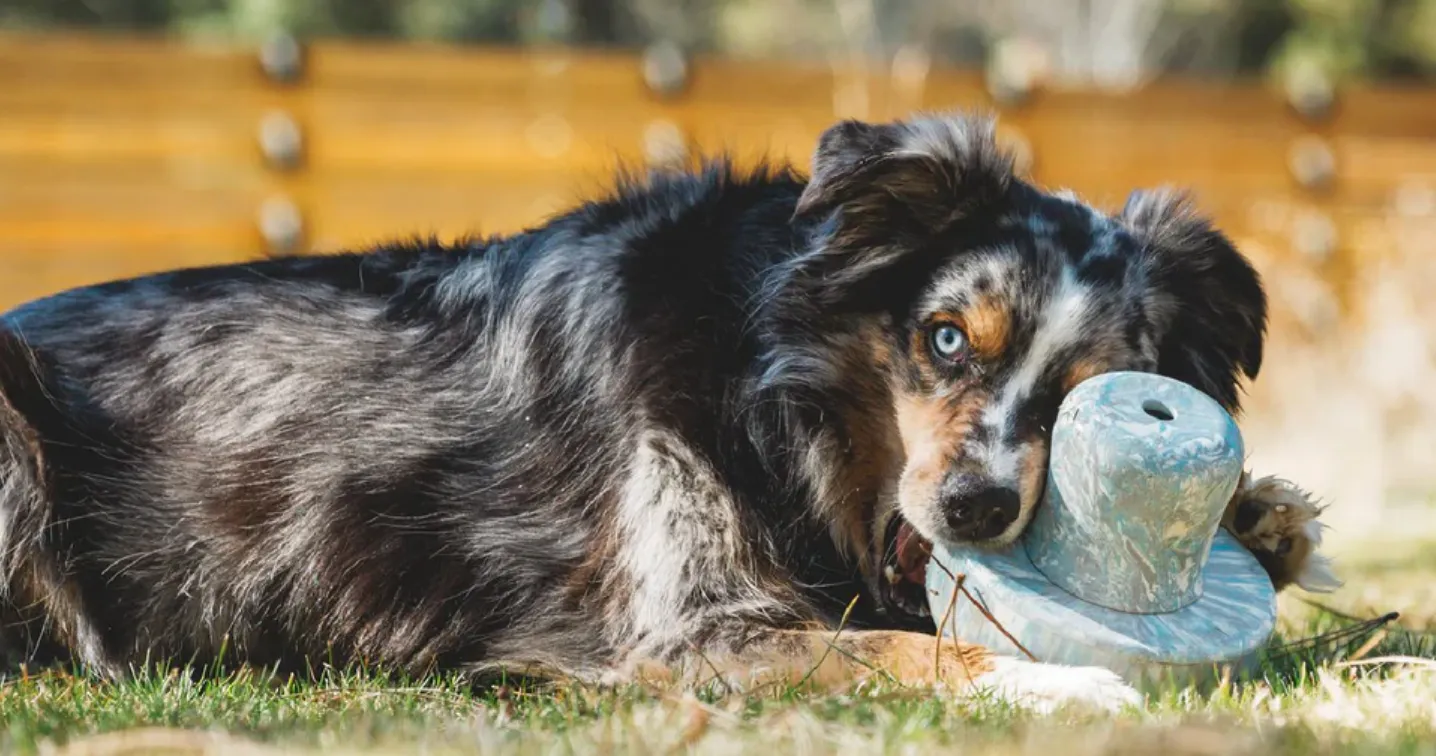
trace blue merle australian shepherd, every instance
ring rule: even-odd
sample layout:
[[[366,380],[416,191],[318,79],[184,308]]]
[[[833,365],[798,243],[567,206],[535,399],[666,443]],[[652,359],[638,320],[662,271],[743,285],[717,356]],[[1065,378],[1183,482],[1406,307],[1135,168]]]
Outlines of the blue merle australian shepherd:
[[[363,662],[402,672],[526,670],[603,682],[660,674],[673,683],[746,685],[797,679],[837,688],[888,674],[901,682],[988,686],[1045,700],[1121,704],[1134,692],[1104,670],[1038,664],[935,638],[920,585],[931,542],[1004,546],[1023,532],[1043,489],[1050,427],[1065,393],[1084,378],[1110,370],[1152,371],[1193,384],[1233,411],[1262,358],[1267,303],[1257,274],[1231,244],[1173,193],[1138,193],[1114,216],[1017,179],[986,117],[940,116],[883,124],[841,122],[822,135],[808,181],[786,169],[738,170],[724,163],[637,180],[523,234],[451,246],[419,243],[186,270],[72,290],[22,306],[0,319],[0,644],[12,661],[64,661],[116,678],[151,660],[212,664],[220,660],[303,670],[312,662]],[[1223,523],[1259,557],[1277,587],[1330,585],[1314,506],[1284,481],[1244,479]]]

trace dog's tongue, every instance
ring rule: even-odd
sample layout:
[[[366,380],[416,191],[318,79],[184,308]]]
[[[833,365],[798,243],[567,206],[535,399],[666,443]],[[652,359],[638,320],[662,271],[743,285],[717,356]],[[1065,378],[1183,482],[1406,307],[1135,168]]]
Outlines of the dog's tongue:
[[[919,585],[925,584],[925,572],[931,551],[930,544],[924,539],[906,522],[899,525],[896,543],[897,567],[905,579]]]

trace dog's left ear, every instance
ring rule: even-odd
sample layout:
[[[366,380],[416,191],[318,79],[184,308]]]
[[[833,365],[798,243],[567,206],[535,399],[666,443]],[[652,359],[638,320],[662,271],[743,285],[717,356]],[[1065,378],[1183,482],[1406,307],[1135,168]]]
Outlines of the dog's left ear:
[[[1203,390],[1234,414],[1240,410],[1239,381],[1256,378],[1261,366],[1267,322],[1267,301],[1259,274],[1229,240],[1194,211],[1186,195],[1166,190],[1132,193],[1121,214],[1121,220],[1142,245],[1148,283],[1154,295],[1148,306],[1157,327],[1157,371]]]
[[[981,203],[1005,191],[1012,175],[1012,157],[996,146],[994,121],[989,117],[956,115],[877,124],[847,120],[823,132],[813,158],[812,175],[795,208],[794,219],[811,219],[837,212],[834,240],[838,247],[852,248],[868,244],[886,245],[937,232]]]

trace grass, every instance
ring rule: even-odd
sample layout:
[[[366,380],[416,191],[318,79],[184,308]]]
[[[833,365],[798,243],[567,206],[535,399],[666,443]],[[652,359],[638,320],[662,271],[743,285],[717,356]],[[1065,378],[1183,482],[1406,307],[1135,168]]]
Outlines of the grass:
[[[1419,544],[1344,564],[1348,587],[1326,599],[1334,612],[1303,603],[1297,595],[1282,598],[1282,635],[1291,640],[1351,628],[1358,619],[1398,609],[1404,616],[1376,636],[1369,632],[1272,656],[1257,675],[1206,691],[1172,689],[1153,692],[1146,706],[1109,718],[1068,710],[1043,717],[982,696],[963,699],[941,691],[876,687],[848,695],[819,695],[792,688],[752,697],[706,697],[635,687],[609,691],[575,685],[511,685],[473,690],[453,680],[387,681],[359,672],[328,672],[317,683],[275,679],[257,671],[197,677],[153,670],[123,684],[108,684],[59,671],[32,675],[0,683],[0,752],[123,753],[646,753],[877,753],[1104,754],[1109,753],[1214,754],[1271,753],[1436,754],[1436,620],[1421,600],[1436,584],[1436,549]]]

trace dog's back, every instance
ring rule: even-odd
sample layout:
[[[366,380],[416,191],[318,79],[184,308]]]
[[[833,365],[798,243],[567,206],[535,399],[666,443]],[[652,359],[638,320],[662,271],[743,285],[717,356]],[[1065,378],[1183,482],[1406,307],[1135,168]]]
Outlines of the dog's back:
[[[3,385],[4,480],[0,529],[12,605],[36,606],[55,637],[87,663],[116,674],[121,661],[142,658],[210,662],[225,652],[258,663],[364,660],[412,671],[526,661],[577,671],[608,658],[614,634],[596,626],[604,595],[606,509],[621,488],[638,423],[691,422],[709,439],[721,416],[722,382],[740,373],[746,286],[770,261],[732,254],[727,237],[745,234],[761,246],[771,229],[783,229],[799,184],[761,177],[730,191],[719,174],[703,174],[631,192],[493,245],[400,245],[364,254],[290,258],[175,272],[76,290],[26,305],[4,316],[2,367],[18,378]]]

